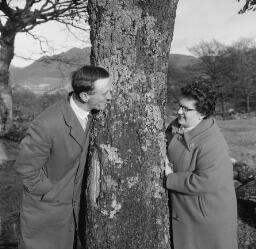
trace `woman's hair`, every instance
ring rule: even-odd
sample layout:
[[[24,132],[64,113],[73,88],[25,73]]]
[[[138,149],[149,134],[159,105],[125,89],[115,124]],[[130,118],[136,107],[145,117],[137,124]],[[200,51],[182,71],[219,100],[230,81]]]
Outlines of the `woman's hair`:
[[[102,79],[107,78],[110,76],[108,72],[103,68],[95,66],[89,65],[87,65],[82,67],[76,71],[73,72],[71,76],[71,81],[72,87],[76,96],[79,98],[79,94],[82,92],[86,92],[86,93],[90,94],[93,92],[94,88],[94,82],[99,79]]]
[[[209,83],[201,82],[193,82],[181,88],[181,96],[192,100],[195,100],[195,107],[198,112],[205,116],[205,118],[206,118],[213,114],[215,110],[216,100],[216,93],[213,87]]]

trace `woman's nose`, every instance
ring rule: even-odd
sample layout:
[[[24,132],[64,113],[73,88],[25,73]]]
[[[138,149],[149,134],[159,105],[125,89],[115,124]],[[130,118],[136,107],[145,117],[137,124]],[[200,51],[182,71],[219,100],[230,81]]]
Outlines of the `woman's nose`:
[[[177,113],[179,114],[183,114],[183,112],[182,107],[178,107]]]

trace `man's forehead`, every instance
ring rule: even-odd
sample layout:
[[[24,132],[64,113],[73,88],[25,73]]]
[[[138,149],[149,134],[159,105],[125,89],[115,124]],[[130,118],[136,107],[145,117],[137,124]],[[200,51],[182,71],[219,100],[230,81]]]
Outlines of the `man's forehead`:
[[[112,83],[110,77],[107,78],[99,79],[94,82],[94,88],[97,90],[106,90],[111,89],[112,85]]]

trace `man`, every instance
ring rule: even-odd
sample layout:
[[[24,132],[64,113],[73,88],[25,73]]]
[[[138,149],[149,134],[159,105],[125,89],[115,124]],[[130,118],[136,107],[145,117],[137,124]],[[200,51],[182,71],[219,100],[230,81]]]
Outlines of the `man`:
[[[111,99],[111,89],[112,85],[109,73],[103,68],[92,66],[84,66],[72,74],[72,84],[73,92],[69,94],[68,99],[57,103],[47,109],[32,122],[26,136],[21,143],[21,148],[15,164],[15,168],[21,177],[24,185],[23,197],[20,215],[21,227],[21,238],[20,247],[27,249],[72,249],[74,244],[74,236],[78,223],[79,201],[81,190],[81,185],[88,148],[91,117],[90,111],[95,110],[103,110]]]

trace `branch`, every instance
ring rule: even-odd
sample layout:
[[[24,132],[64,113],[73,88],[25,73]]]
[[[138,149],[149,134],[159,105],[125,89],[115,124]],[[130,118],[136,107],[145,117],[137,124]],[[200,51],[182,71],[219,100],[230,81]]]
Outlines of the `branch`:
[[[3,13],[4,15],[8,17],[12,20],[13,20],[15,13],[15,11],[11,8],[9,6],[7,2],[5,1],[7,0],[0,0],[0,9]]]
[[[24,9],[29,10],[30,10],[34,3],[38,2],[39,1],[31,0],[26,0],[26,3]]]
[[[44,0],[44,2],[41,0],[26,0],[26,3],[24,9],[21,9],[17,7],[14,9],[11,8],[5,0],[1,0],[0,5],[0,11],[2,11],[4,15],[12,21],[13,28],[18,32],[27,32],[32,29],[36,26],[49,21],[53,20],[58,21],[65,24],[72,25],[73,27],[83,29],[81,25],[75,24],[76,20],[87,19],[87,13],[86,15],[87,7],[87,0]],[[40,8],[38,9],[35,4],[40,4]],[[31,9],[34,7],[34,10]]]
[[[0,31],[1,33],[4,27],[0,18]]]
[[[47,52],[45,49],[44,51],[43,44],[46,44],[50,49],[54,50],[54,48],[49,44],[48,40],[44,37],[40,37],[35,35],[30,32],[27,32],[28,35],[29,33],[30,37],[31,35],[33,39],[39,42],[40,48],[40,49],[43,53],[47,53]]]
[[[247,11],[253,10],[254,12],[256,9],[256,5],[255,7],[256,3],[256,0],[244,0],[246,1],[243,7],[239,12],[239,14],[242,14],[246,12]],[[241,0],[236,0],[239,2],[241,2]]]
[[[37,61],[37,59],[33,59],[29,57],[22,56],[20,55],[14,54],[15,57],[20,58],[26,60],[35,61],[33,62]]]
[[[62,24],[66,25],[66,26],[70,33],[72,33],[70,29],[70,27],[75,27],[73,28],[79,29],[83,31],[87,32],[91,29],[83,27],[82,27],[80,23],[80,25],[76,25],[74,22],[74,20],[68,21],[70,20],[61,21],[63,20],[55,20],[58,22]]]

